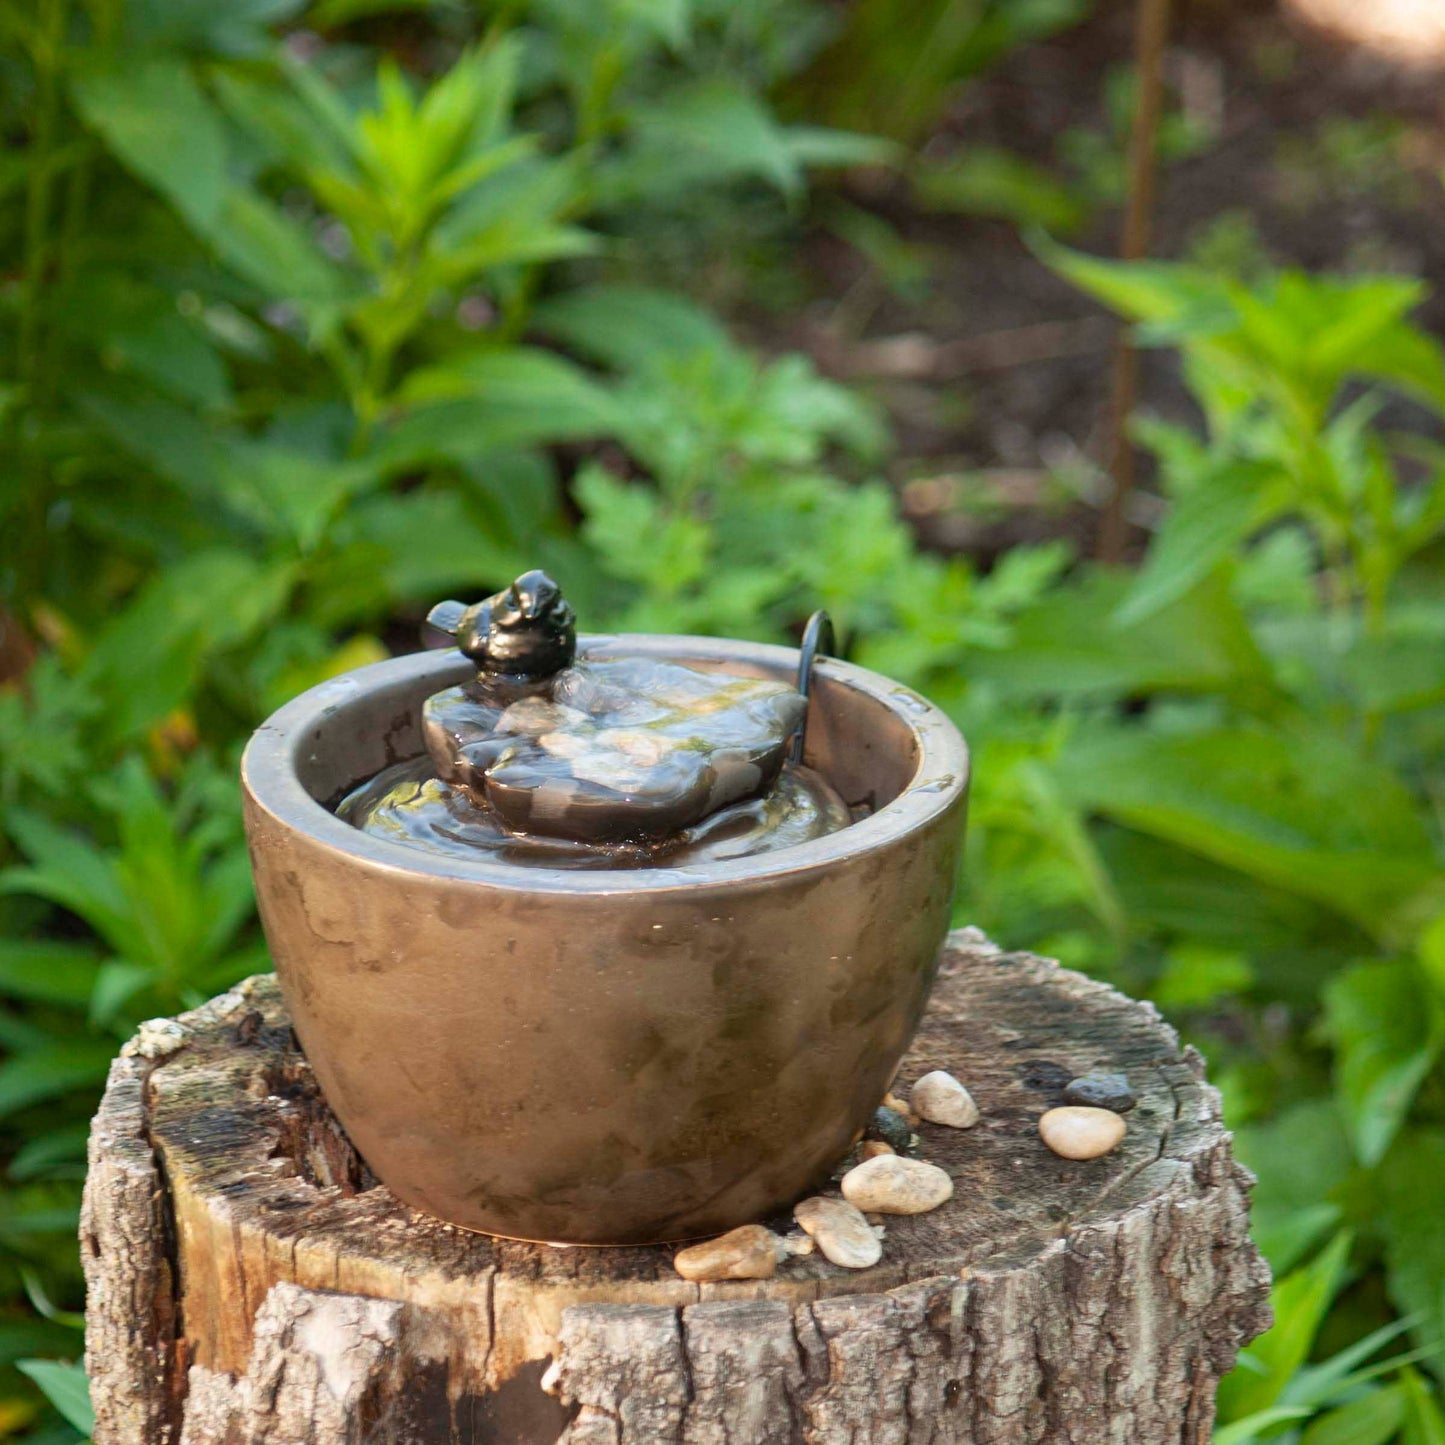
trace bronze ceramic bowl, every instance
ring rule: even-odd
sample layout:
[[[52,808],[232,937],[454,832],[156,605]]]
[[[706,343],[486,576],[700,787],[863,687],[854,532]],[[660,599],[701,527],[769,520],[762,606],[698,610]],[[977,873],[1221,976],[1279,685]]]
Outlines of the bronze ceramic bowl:
[[[328,809],[352,787],[389,764],[421,754],[420,705],[429,694],[466,679],[473,667],[455,651],[422,653],[363,668],[309,690],[273,715],[253,736],[242,763],[247,831],[262,920],[295,1028],[332,1107],[373,1172],[406,1202],[467,1228],[534,1241],[616,1244],[679,1240],[723,1231],[789,1205],[825,1178],[883,1096],[924,1008],[949,914],[967,795],[968,757],[962,738],[943,714],[914,692],[845,662],[822,661],[815,670],[806,757],[851,804],[871,803],[873,815],[823,839],[741,860],[648,870],[563,871],[444,857],[359,832]],[[584,657],[639,653],[704,668],[791,680],[798,655],[784,648],[722,640],[651,635],[583,638]]]

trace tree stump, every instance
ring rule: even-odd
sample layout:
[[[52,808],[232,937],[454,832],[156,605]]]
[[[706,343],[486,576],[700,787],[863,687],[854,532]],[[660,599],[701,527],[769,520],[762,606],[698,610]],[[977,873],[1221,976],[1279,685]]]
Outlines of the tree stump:
[[[922,1153],[954,1176],[955,1198],[933,1214],[888,1219],[882,1264],[847,1272],[814,1255],[790,1260],[772,1280],[693,1285],[675,1275],[670,1248],[587,1249],[534,1246],[470,1234],[408,1210],[371,1177],[327,1109],[292,1033],[273,977],[256,978],[186,1016],[145,1025],[116,1062],[93,1130],[82,1238],[89,1288],[87,1353],[97,1417],[96,1445],[642,1445],[791,1445],[795,1442],[968,1442],[972,1445],[1201,1442],[1211,1438],[1216,1384],[1243,1345],[1268,1326],[1268,1272],[1246,1233],[1250,1176],[1235,1161],[1200,1060],[1148,1006],[1032,955],[1005,954],[968,929],[951,937],[931,1006],[899,1077],[901,1089],[932,1067],[951,1069],[971,1087],[983,1120],[967,1132],[921,1125]],[[1070,1076],[1100,1066],[1126,1072],[1140,1096],[1123,1145],[1105,1159],[1071,1163],[1046,1151],[1035,1125]]]

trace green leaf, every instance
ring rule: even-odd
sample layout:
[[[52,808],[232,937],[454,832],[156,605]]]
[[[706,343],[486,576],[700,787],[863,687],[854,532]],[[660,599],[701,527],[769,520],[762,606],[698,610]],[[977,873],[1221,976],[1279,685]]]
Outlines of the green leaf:
[[[1299,1445],[1388,1445],[1400,1428],[1405,1415],[1405,1401],[1402,1386],[1392,1384],[1371,1390],[1354,1400],[1318,1417],[1304,1433]]]
[[[138,373],[182,401],[217,409],[232,400],[229,380],[219,355],[200,329],[172,308],[121,331],[113,332],[106,340],[103,358],[117,369]]]
[[[685,49],[689,41],[693,0],[619,0],[615,0],[610,9],[619,21],[644,26],[677,52]]]
[[[1400,713],[1434,706],[1445,700],[1445,671],[1434,665],[1445,652],[1445,607],[1424,603],[1416,605],[1401,602],[1394,605],[1376,628],[1360,628],[1358,635],[1342,648],[1338,628],[1330,638],[1327,619],[1322,619],[1320,646],[1325,649],[1331,643],[1341,682],[1355,694],[1362,710],[1380,713]]]
[[[132,739],[186,701],[196,684],[203,666],[211,656],[254,635],[282,610],[295,583],[297,563],[284,555],[266,565],[237,550],[218,548],[194,553],[152,578],[125,609],[99,630],[85,674],[108,700],[107,725],[116,740]],[[134,660],[145,657],[146,669],[138,672]]]
[[[1221,1382],[1218,1399],[1221,1419],[1234,1422],[1274,1407],[1291,1379],[1308,1358],[1318,1330],[1336,1294],[1343,1285],[1352,1237],[1342,1232],[1310,1263],[1276,1282],[1270,1297],[1276,1323],[1252,1345],[1235,1370]]]
[[[718,319],[684,295],[631,286],[604,286],[563,292],[538,304],[532,323],[539,332],[597,362],[621,370],[643,370],[669,359],[681,359],[700,353],[727,353],[735,349]]]
[[[1445,911],[1441,911],[1422,930],[1418,943],[1417,953],[1424,974],[1434,990],[1438,1004],[1445,1006]]]
[[[29,1377],[69,1423],[87,1437],[94,1433],[95,1417],[91,1402],[88,1378],[82,1365],[57,1361],[31,1359],[16,1362],[18,1368]]]
[[[1267,885],[1162,840],[1127,828],[1110,827],[1099,830],[1098,844],[1134,926],[1249,956],[1263,988],[1313,1011],[1321,972],[1352,961],[1369,942],[1363,935],[1339,927],[1337,918],[1312,902]]]
[[[346,504],[381,482],[382,470],[375,458],[342,461],[277,446],[259,445],[232,448],[225,471],[225,482],[229,497],[262,520],[268,532],[291,539],[302,554],[312,553],[322,541],[331,522]]]
[[[8,1206],[0,1220],[0,1249],[33,1246],[39,1241],[49,1236],[67,1236],[73,1239],[79,1223],[79,1200],[72,1203],[52,1204],[33,1207],[27,1202],[16,1208]]]
[[[89,1020],[96,1028],[104,1028],[110,1025],[127,1002],[137,993],[157,980],[158,971],[152,967],[115,960],[104,965],[97,975],[90,1001]]]
[[[367,575],[384,585],[387,595],[402,601],[426,602],[453,589],[483,592],[494,589],[528,563],[473,514],[458,491],[447,489],[368,498],[353,508],[349,521],[355,536],[366,543],[374,561]]]
[[[889,140],[858,132],[808,125],[793,125],[783,131],[785,145],[795,161],[803,167],[818,168],[893,165],[904,159],[906,151]]]
[[[1250,697],[1271,686],[1268,666],[1223,579],[1212,575],[1181,597],[1123,626],[1113,621],[1132,581],[1127,575],[1096,569],[1080,577],[1074,586],[1054,590],[1015,621],[1011,646],[971,661],[973,681],[997,689],[1000,696],[1009,700],[1121,697],[1162,690]]]
[[[355,21],[380,14],[400,13],[441,8],[442,0],[323,0],[312,9],[310,18],[317,27],[324,30],[342,27]]]
[[[213,224],[200,228],[223,262],[239,275],[274,299],[291,301],[311,309],[323,319],[312,321],[316,329],[323,330],[327,309],[345,298],[349,290],[343,273],[322,254],[306,231],[276,206],[255,191],[233,184],[224,191],[220,213]]]
[[[49,1130],[29,1140],[17,1151],[6,1172],[8,1179],[15,1182],[61,1178],[84,1179],[90,1124],[86,1121]]]
[[[1432,997],[1421,971],[1411,962],[1359,965],[1328,981],[1324,988],[1325,1029],[1337,1049],[1335,1072],[1337,1092],[1357,1157],[1368,1168],[1382,1160],[1408,1113],[1418,1089],[1440,1053],[1445,1022],[1439,1003]]]
[[[179,54],[157,53],[125,53],[113,59],[77,66],[71,81],[76,106],[85,120],[132,171],[165,195],[194,226],[207,231],[219,220],[226,181],[227,157],[226,136],[216,113]]]
[[[215,479],[225,460],[225,449],[221,436],[190,408],[128,386],[116,386],[71,392],[71,398],[81,412],[108,439],[145,464],[171,485],[175,497],[206,508],[223,505]]]
[[[1400,346],[1409,330],[1403,318],[1426,296],[1423,282],[1406,277],[1316,277],[1288,271],[1279,278],[1271,302],[1274,309],[1288,317],[1287,326],[1298,322],[1308,339],[1308,366],[1315,374],[1332,379],[1361,372],[1361,358],[1388,361],[1393,346]]]
[[[1439,873],[1432,846],[1412,793],[1401,781],[1332,734],[1307,729],[1294,734],[1242,727],[1166,733],[1133,726],[1082,731],[1062,759],[1066,788],[1076,804],[1319,903],[1355,921],[1364,930],[1387,940],[1413,932],[1417,902]]]
[[[128,43],[177,49],[209,50],[239,56],[262,56],[270,38],[265,28],[288,18],[304,8],[306,0],[229,0],[225,6],[216,6],[212,0],[128,0],[124,8],[125,37]]]
[[[570,361],[536,348],[484,349],[440,365],[414,371],[403,388],[402,399],[414,407],[377,442],[375,457],[379,465],[392,470],[435,459],[465,459],[506,448],[602,436],[616,429],[620,415],[611,394]]]
[[[1253,1445],[1278,1433],[1275,1427],[1307,1418],[1310,1413],[1308,1407],[1288,1406],[1276,1406],[1253,1413],[1241,1420],[1218,1428],[1213,1434],[1213,1445]]]
[[[6,814],[6,827],[29,859],[32,866],[0,870],[0,892],[25,894],[45,898],[81,917],[120,953],[139,945],[125,891],[111,858],[85,836],[62,826],[44,814],[14,807]]]
[[[1071,282],[1130,320],[1168,327],[1170,335],[1205,335],[1230,328],[1236,318],[1226,287],[1220,279],[1193,268],[1165,262],[1120,262],[1105,260],[1060,246],[1041,233],[1032,233],[1030,243],[1041,259]]]
[[[0,940],[0,992],[12,998],[73,1008],[84,1008],[92,990],[100,961],[94,950],[86,945],[50,940]]]
[[[219,100],[228,113],[261,144],[272,163],[308,168],[343,168],[348,152],[327,128],[317,125],[315,116],[295,93],[294,88],[273,74],[251,72],[237,67],[217,68],[211,80]]]
[[[665,509],[654,489],[622,482],[601,466],[589,465],[580,471],[573,486],[585,515],[584,534],[613,576],[642,584],[650,591],[666,599],[701,579],[707,567],[711,536],[704,522],[684,511]]]
[[[558,467],[551,455],[536,449],[505,449],[462,463],[469,497],[479,503],[497,536],[520,548],[565,529]]]
[[[1150,996],[1162,1010],[1196,1009],[1216,1004],[1225,997],[1247,991],[1255,981],[1254,970],[1248,958],[1240,952],[1186,939],[1171,947],[1166,956],[1164,969],[1150,991]]]
[[[57,1098],[81,1088],[97,1090],[106,1077],[110,1063],[117,1050],[114,1043],[101,1040],[78,1039],[53,1043],[11,1058],[0,1065],[0,1117],[7,1117],[28,1106]]]
[[[1063,235],[1079,229],[1086,216],[1086,208],[1066,185],[1049,172],[1008,151],[976,144],[941,162],[922,162],[913,175],[913,188],[926,210],[998,217],[1022,226],[1040,226]]]
[[[44,1353],[62,1354],[75,1348],[76,1338],[74,1330],[50,1322],[34,1316],[19,1319],[11,1318],[0,1322],[0,1365],[11,1365],[19,1359]]]
[[[1350,1172],[1349,1146],[1333,1099],[1316,1099],[1296,1104],[1272,1120],[1240,1126],[1234,1133],[1238,1158],[1259,1177],[1252,1200],[1250,1228],[1277,1276],[1289,1270],[1341,1221],[1342,1207],[1333,1197]]]
[[[1401,1373],[1401,1385],[1404,1394],[1405,1412],[1402,1445],[1445,1445],[1445,1416],[1437,1393],[1416,1370],[1406,1368]]]
[[[461,286],[496,268],[524,263],[537,263],[590,255],[599,248],[600,242],[594,234],[573,226],[561,225],[520,214],[504,216],[486,227],[472,230],[463,242],[434,247],[432,258],[438,279],[449,286]]]
[[[1445,353],[1436,337],[1416,327],[1402,323],[1392,327],[1356,348],[1349,359],[1352,370],[1361,375],[1390,381],[1439,410],[1445,410]]]
[[[802,170],[784,130],[754,92],[732,81],[718,78],[686,84],[661,100],[639,107],[631,116],[640,146],[658,156],[679,157],[697,162],[694,174],[715,180],[751,175],[770,182],[786,195],[796,195],[802,189]]]
[[[1120,628],[1143,620],[1186,593],[1234,551],[1242,541],[1278,515],[1288,500],[1278,469],[1266,464],[1252,465],[1221,452],[1207,476],[1196,478],[1188,491],[1172,500],[1167,520],[1150,547],[1146,560],[1113,620]]]
[[[1391,1298],[1401,1312],[1422,1319],[1414,1335],[1423,1347],[1438,1347],[1445,1339],[1445,1200],[1439,1182],[1445,1178],[1445,1130],[1413,1128],[1403,1132],[1381,1166],[1382,1222],[1386,1243],[1387,1282]]]
[[[105,372],[142,377],[178,400],[209,408],[224,406],[231,398],[229,379],[219,353],[201,324],[181,312],[174,293],[110,272],[95,275],[82,274],[57,288],[51,303],[54,321],[77,347],[95,351]]]

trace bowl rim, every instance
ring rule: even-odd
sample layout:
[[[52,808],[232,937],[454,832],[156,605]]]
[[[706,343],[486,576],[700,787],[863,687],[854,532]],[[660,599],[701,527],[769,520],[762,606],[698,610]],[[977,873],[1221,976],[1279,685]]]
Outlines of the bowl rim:
[[[309,836],[320,846],[383,870],[522,893],[608,895],[667,892],[709,885],[745,884],[820,871],[896,843],[924,829],[961,803],[969,788],[970,760],[966,741],[946,713],[910,688],[859,666],[831,658],[819,658],[814,671],[834,683],[863,694],[888,710],[913,733],[920,762],[899,796],[866,818],[822,838],[740,859],[645,869],[564,869],[464,860],[366,834],[338,817],[301,784],[295,760],[305,738],[336,713],[377,687],[432,682],[439,688],[465,680],[474,667],[454,648],[418,652],[357,668],[309,688],[277,710],[253,732],[241,759],[241,781],[248,800],[284,829]],[[678,634],[587,634],[578,638],[578,656],[594,660],[643,654],[680,662],[741,663],[772,668],[789,677],[796,669],[797,649],[772,644]]]

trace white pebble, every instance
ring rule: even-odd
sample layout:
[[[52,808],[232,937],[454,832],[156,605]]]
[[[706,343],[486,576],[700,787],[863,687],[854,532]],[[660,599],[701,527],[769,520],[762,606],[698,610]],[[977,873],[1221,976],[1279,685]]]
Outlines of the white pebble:
[[[910,1097],[912,1109],[922,1119],[933,1123],[961,1129],[973,1127],[979,1120],[979,1110],[965,1086],[951,1074],[941,1070],[935,1070],[923,1076],[913,1087]]]
[[[801,1228],[815,1240],[818,1248],[829,1261],[844,1268],[859,1269],[871,1267],[881,1259],[882,1251],[881,1241],[858,1209],[843,1199],[815,1195],[794,1207],[794,1216]]]
[[[897,1156],[877,1156],[858,1165],[843,1177],[841,1188],[845,1198],[863,1212],[910,1215],[928,1212],[938,1207],[953,1196],[953,1184],[949,1175],[937,1166],[920,1160]]]
[[[1041,1116],[1038,1127],[1043,1142],[1057,1155],[1074,1160],[1087,1160],[1099,1157],[1112,1151],[1125,1138],[1126,1121],[1114,1112],[1100,1108],[1077,1106],[1052,1108]]]

